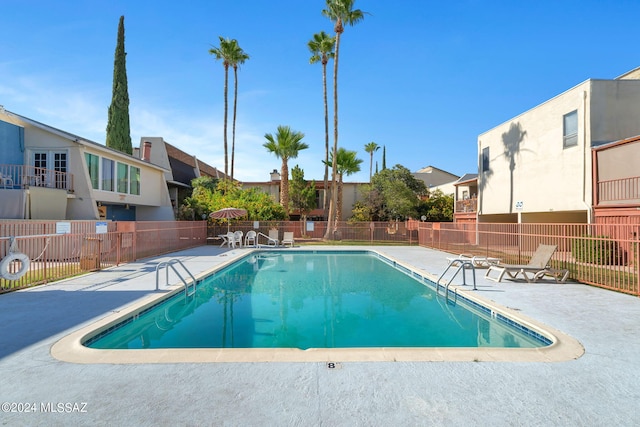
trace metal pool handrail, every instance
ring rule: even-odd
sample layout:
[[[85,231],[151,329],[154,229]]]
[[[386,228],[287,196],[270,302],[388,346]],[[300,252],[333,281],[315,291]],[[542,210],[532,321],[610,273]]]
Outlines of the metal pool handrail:
[[[439,293],[440,282],[450,268],[455,265],[459,264],[456,270],[445,286],[445,299],[448,295],[449,287],[455,277],[456,277],[460,270],[463,270],[463,285],[466,285],[466,267],[470,267],[472,271],[473,283],[473,290],[477,290],[476,283],[475,268],[473,264],[470,260],[461,258],[457,258],[450,261],[448,266],[438,279],[436,283],[436,292]]]
[[[168,285],[169,279],[169,266],[174,272],[180,279],[184,285],[185,292],[185,296],[190,296],[195,294],[196,290],[196,280],[189,270],[185,267],[183,263],[178,259],[175,258],[168,261],[163,261],[159,263],[156,267],[156,290],[159,290],[159,275],[160,269],[164,267],[166,272],[165,285]],[[191,292],[189,292],[189,285],[186,281],[174,266],[177,262],[187,273],[192,279],[191,283],[193,288]]]

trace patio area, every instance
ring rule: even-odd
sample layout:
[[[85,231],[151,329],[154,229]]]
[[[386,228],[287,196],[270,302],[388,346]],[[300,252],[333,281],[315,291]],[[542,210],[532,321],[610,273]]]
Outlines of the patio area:
[[[516,311],[576,338],[585,347],[585,355],[575,360],[551,363],[529,362],[338,362],[332,370],[323,362],[287,363],[168,363],[146,364],[76,364],[59,361],[50,355],[52,345],[66,335],[155,292],[155,267],[158,262],[178,258],[196,275],[247,251],[204,246],[159,257],[151,258],[47,285],[0,295],[0,356],[2,411],[2,425],[271,425],[326,425],[335,426],[374,425],[491,425],[636,426],[640,421],[636,403],[640,397],[636,372],[640,359],[640,298],[575,283],[557,284],[552,281],[534,283],[485,281],[479,269],[476,295]],[[448,253],[418,247],[387,246],[374,249],[436,277],[446,268]]]

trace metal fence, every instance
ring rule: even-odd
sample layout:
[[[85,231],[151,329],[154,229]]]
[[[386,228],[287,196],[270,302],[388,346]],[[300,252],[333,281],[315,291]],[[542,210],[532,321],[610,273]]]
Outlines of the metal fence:
[[[206,223],[202,221],[189,222],[185,221],[112,222],[80,221],[0,221],[0,260],[5,260],[0,265],[5,276],[21,276],[15,280],[0,278],[0,293],[33,286],[77,275],[89,271],[93,271],[148,257],[202,245],[206,242]],[[28,262],[14,261],[9,256],[16,252],[28,256]],[[28,263],[28,268],[24,274],[19,274],[24,267]]]
[[[539,244],[555,244],[557,248],[550,265],[555,268],[569,269],[571,278],[581,282],[634,295],[640,296],[640,278],[638,271],[640,264],[640,225],[634,224],[492,224],[424,223],[411,221],[409,227],[418,229],[420,245],[457,254],[465,253],[499,258],[503,264],[527,264]]]
[[[558,246],[550,265],[555,268],[569,269],[571,279],[600,287],[640,296],[640,224],[517,224],[394,222],[341,222],[331,231],[332,241],[322,241],[327,227],[327,222],[275,221],[233,221],[229,224],[208,224],[204,221],[122,222],[107,222],[104,232],[96,233],[96,221],[71,221],[69,229],[59,235],[59,223],[51,221],[0,221],[0,260],[9,254],[12,240],[18,250],[30,259],[30,269],[18,280],[0,279],[0,293],[43,283],[135,260],[210,243],[222,243],[218,236],[231,231],[243,231],[256,230],[268,236],[270,229],[277,229],[281,240],[284,232],[293,232],[295,240],[302,243],[321,242],[325,244],[339,243],[419,245],[458,254],[480,255],[499,258],[503,264],[526,264],[540,243]],[[8,266],[9,273],[20,269],[20,262],[15,262]]]

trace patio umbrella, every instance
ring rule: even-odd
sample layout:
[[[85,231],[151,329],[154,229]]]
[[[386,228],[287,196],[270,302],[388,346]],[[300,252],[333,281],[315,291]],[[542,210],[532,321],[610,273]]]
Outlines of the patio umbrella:
[[[209,214],[210,217],[216,219],[227,219],[228,225],[228,232],[230,227],[230,219],[241,217],[247,215],[247,211],[245,209],[241,209],[229,207],[230,208],[224,208],[213,212]]]

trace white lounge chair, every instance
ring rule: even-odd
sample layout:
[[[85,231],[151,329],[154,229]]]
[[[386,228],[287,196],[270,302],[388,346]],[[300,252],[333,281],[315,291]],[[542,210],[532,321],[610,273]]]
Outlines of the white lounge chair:
[[[284,232],[283,234],[283,238],[281,242],[282,246],[285,246],[289,243],[292,248],[294,245],[294,233],[292,232]]]
[[[275,246],[278,246],[279,244],[279,233],[277,229],[270,229],[269,232],[269,240],[272,241],[276,241]]]
[[[476,256],[469,254],[460,254],[459,256],[453,257],[446,257],[450,264],[454,266],[463,262],[469,262],[476,268],[486,268],[492,265],[497,265],[500,263],[500,259],[491,257],[480,256]]]
[[[549,267],[549,263],[557,247],[556,245],[548,245],[540,244],[527,265],[502,264],[498,265],[491,265],[485,274],[485,278],[493,281],[500,282],[505,274],[512,279],[516,279],[520,274],[528,282],[534,282],[546,276],[553,277],[556,281],[564,282],[568,277],[569,271],[566,269],[554,269]],[[498,277],[491,277],[490,274],[494,271],[498,273]]]

